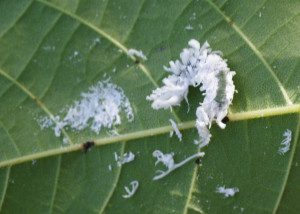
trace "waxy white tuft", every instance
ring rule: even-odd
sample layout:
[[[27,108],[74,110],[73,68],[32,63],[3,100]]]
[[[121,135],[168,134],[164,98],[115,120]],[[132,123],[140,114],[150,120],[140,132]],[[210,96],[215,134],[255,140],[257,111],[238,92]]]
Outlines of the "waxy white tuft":
[[[216,192],[222,194],[226,197],[233,197],[237,192],[238,194],[239,190],[237,187],[229,188],[225,188],[225,186],[219,186],[221,187],[217,187]]]
[[[290,145],[292,138],[292,131],[288,129],[283,133],[283,136],[284,138],[281,143],[282,147],[279,148],[278,152],[281,156],[282,155],[289,151],[290,149]]]
[[[164,86],[153,91],[151,95],[146,98],[148,100],[153,101],[152,105],[151,105],[153,109],[158,109],[162,108],[167,109],[173,106],[180,105],[181,101],[185,98],[187,101],[187,96],[189,84],[187,80],[187,79],[182,78],[178,78],[175,74],[163,79]]]

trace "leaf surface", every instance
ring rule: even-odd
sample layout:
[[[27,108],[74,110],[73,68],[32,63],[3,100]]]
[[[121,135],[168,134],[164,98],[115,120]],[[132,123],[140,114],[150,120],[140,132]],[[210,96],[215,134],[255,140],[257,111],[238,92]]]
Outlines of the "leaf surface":
[[[298,213],[300,193],[298,181],[299,173],[300,85],[299,61],[300,51],[300,4],[298,0],[276,1],[243,0],[239,1],[209,0],[184,1],[180,0],[127,0],[62,0],[0,0],[0,205],[2,213],[141,213],[239,213]],[[231,69],[238,74],[233,78],[237,89],[229,115],[230,121],[224,131],[213,125],[212,130],[213,137],[200,166],[192,161],[159,181],[151,181],[159,166],[155,167],[152,152],[158,149],[166,153],[175,152],[174,158],[177,163],[198,151],[192,142],[199,137],[194,127],[195,111],[202,97],[198,89],[190,89],[189,96],[190,111],[186,103],[169,111],[164,110],[154,111],[145,97],[158,86],[166,75],[161,66],[178,57],[180,52],[191,38],[209,42],[213,50],[221,50]],[[110,136],[105,129],[98,135],[88,130],[77,132],[65,129],[61,138],[55,137],[53,130],[40,128],[37,119],[42,116],[59,115],[61,110],[80,98],[80,94],[97,82],[109,78],[124,90],[134,110],[135,120],[131,123],[122,118],[122,124],[116,127],[120,136]],[[136,156],[135,161],[118,167],[114,159],[114,152],[122,154],[131,150]],[[286,129],[293,131],[290,151],[283,155],[277,154]],[[138,64],[125,53],[131,48],[142,50],[149,60]],[[238,187],[239,191],[233,198],[226,198],[215,192],[217,187],[224,185],[228,187]],[[132,180],[138,180],[140,185],[135,195],[129,199],[124,199],[124,186],[128,186]],[[183,134],[183,143],[174,136],[170,138],[169,133],[172,129],[169,122],[170,117],[177,121]],[[97,146],[85,155],[82,149],[82,143],[94,140]],[[70,145],[63,145],[63,137],[70,139]]]

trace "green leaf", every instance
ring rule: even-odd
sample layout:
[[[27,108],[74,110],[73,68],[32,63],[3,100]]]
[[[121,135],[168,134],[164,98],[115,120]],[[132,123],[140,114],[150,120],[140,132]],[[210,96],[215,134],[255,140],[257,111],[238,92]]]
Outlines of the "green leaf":
[[[222,213],[298,213],[300,194],[299,177],[300,149],[299,144],[300,114],[300,59],[300,2],[296,0],[278,1],[242,0],[238,1],[220,0],[102,0],[0,0],[0,200],[1,213]],[[198,136],[194,127],[195,111],[202,97],[197,89],[191,89],[189,95],[190,111],[185,103],[171,111],[161,110],[155,111],[145,99],[166,75],[162,68],[172,59],[178,58],[180,52],[192,37],[203,43],[206,39],[214,50],[221,50],[231,69],[237,73],[234,79],[237,90],[229,115],[230,121],[224,131],[213,125],[212,130],[213,137],[200,166],[191,161],[159,181],[151,181],[157,168],[152,153],[156,148],[166,153],[175,152],[174,160],[178,162],[198,151],[193,142]],[[112,82],[122,87],[134,110],[135,120],[131,123],[124,121],[117,128],[120,136],[109,136],[105,130],[98,135],[88,130],[78,132],[63,130],[63,136],[70,139],[70,145],[64,146],[61,138],[55,137],[52,129],[40,129],[37,119],[42,116],[58,115],[63,108],[70,105],[93,84],[110,76]],[[133,162],[117,167],[113,152],[120,154],[131,151],[137,156]],[[286,128],[292,131],[291,150],[280,156],[278,152]],[[226,198],[215,192],[217,186],[239,187],[239,191],[234,197]],[[149,60],[137,64],[126,53],[131,48],[142,50]],[[169,133],[172,129],[169,122],[170,117],[177,121],[183,134],[183,143],[175,137],[170,138]],[[128,186],[132,180],[138,180],[140,185],[133,197],[128,199],[121,197],[125,193],[124,186]],[[82,148],[83,142],[94,140],[97,147],[85,154]],[[189,24],[193,29],[187,31]]]

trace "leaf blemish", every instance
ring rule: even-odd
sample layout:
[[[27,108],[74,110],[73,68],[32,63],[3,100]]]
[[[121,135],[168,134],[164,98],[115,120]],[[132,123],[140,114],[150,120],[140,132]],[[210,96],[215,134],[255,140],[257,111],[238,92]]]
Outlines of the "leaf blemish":
[[[89,151],[90,151],[90,150],[95,144],[95,142],[93,141],[88,141],[84,143],[83,144],[82,148],[83,146],[83,150],[85,154]]]
[[[193,26],[192,27],[189,23],[185,28],[185,30],[190,31],[194,29]]]
[[[222,119],[222,123],[227,124],[229,122],[229,118],[227,116]]]
[[[202,163],[202,158],[200,157],[196,159],[195,162],[197,165],[201,165]]]

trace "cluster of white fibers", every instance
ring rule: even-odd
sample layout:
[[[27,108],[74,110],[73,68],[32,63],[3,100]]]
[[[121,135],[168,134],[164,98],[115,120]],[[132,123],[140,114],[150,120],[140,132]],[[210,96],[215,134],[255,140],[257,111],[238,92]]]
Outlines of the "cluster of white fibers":
[[[189,86],[197,87],[200,86],[200,90],[205,97],[203,101],[197,109],[196,114],[197,118],[196,125],[200,139],[199,143],[201,148],[209,143],[211,136],[209,129],[214,120],[222,129],[226,126],[221,120],[227,115],[229,106],[232,102],[233,96],[235,91],[235,87],[232,79],[236,72],[230,70],[227,65],[226,60],[222,59],[220,51],[212,51],[208,43],[206,42],[201,46],[197,40],[193,39],[188,42],[189,47],[184,49],[183,50],[180,55],[180,60],[170,61],[170,67],[165,67],[163,68],[171,74],[163,80],[164,86],[153,90],[152,94],[145,99],[152,101],[152,109],[166,109],[180,104],[183,99],[187,100],[187,97]]]
[[[288,129],[283,133],[283,136],[284,138],[281,143],[282,146],[279,148],[278,153],[282,155],[286,153],[290,150],[290,148],[292,137],[292,131]]]
[[[81,94],[81,99],[75,102],[71,107],[67,108],[67,113],[61,120],[61,116],[56,116],[52,119],[56,123],[49,123],[50,119],[42,119],[39,121],[42,128],[49,127],[53,127],[56,136],[59,137],[61,134],[61,130],[65,127],[69,127],[74,130],[78,131],[82,130],[86,128],[90,128],[94,132],[98,134],[102,128],[112,128],[117,125],[121,124],[121,118],[120,114],[123,110],[129,122],[133,121],[134,117],[133,111],[129,101],[125,95],[123,89],[116,85],[112,83],[108,79],[104,81],[100,81],[96,84],[90,87],[88,92]]]
[[[129,152],[127,154],[127,152],[120,156],[117,156],[119,155],[115,152],[114,154],[115,160],[116,161],[118,166],[120,166],[126,163],[128,163],[134,160],[135,156],[131,151]]]
[[[217,187],[216,192],[222,194],[226,197],[233,197],[235,194],[239,192],[239,189],[236,187],[231,188],[227,188],[224,186],[219,186],[221,187]]]

